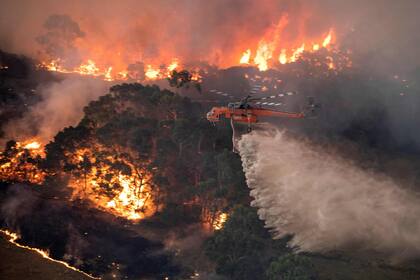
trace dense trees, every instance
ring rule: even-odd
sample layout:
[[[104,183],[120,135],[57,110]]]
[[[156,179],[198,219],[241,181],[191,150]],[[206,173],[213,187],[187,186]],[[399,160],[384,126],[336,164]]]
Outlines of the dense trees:
[[[281,254],[288,252],[286,246],[286,239],[280,240],[272,240],[269,233],[264,227],[263,222],[259,220],[255,209],[248,207],[242,206],[235,208],[222,230],[218,231],[207,241],[206,248],[206,253],[216,264],[216,271],[221,274],[228,276],[229,279],[265,279],[265,271],[274,257]]]

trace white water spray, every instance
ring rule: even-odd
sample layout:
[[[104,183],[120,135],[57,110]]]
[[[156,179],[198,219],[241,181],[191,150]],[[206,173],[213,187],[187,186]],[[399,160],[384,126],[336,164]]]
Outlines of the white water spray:
[[[294,234],[291,244],[303,251],[322,252],[338,249],[364,249],[387,254],[395,260],[420,256],[420,199],[417,195],[401,188],[392,179],[361,168],[335,155],[314,147],[308,143],[293,139],[282,132],[256,132],[243,136],[239,143],[239,148],[248,185],[254,198],[252,206],[257,207],[259,216],[274,233],[274,238],[279,238],[289,234]]]

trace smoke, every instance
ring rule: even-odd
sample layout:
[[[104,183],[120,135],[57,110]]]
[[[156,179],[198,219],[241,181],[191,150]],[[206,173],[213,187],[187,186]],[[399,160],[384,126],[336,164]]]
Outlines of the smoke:
[[[109,83],[96,79],[91,79],[80,77],[70,77],[60,81],[41,86],[37,89],[43,100],[31,107],[28,113],[23,116],[23,118],[8,124],[5,129],[6,135],[5,139],[20,139],[23,137],[36,137],[40,141],[45,143],[51,140],[55,134],[65,127],[78,124],[83,115],[83,109],[90,101],[94,100],[100,96],[106,94]]]
[[[34,192],[29,189],[27,185],[16,184],[12,188],[8,189],[6,194],[8,198],[1,203],[0,214],[1,217],[4,218],[4,222],[5,226],[15,229],[19,229],[19,225],[18,220],[27,215],[30,214],[38,201],[38,199]]]
[[[79,38],[83,38],[85,34],[81,30],[78,24],[71,19],[68,15],[50,15],[44,24],[44,28],[47,29],[45,33],[36,38],[36,40],[41,46],[46,55],[53,59],[63,57],[63,58],[74,57],[78,57],[77,50],[75,46],[75,40]],[[71,59],[72,62],[75,59]]]
[[[287,44],[303,37],[312,38],[326,32],[331,26],[336,29],[339,41],[356,49],[375,56],[374,62],[380,65],[387,61],[383,56],[396,58],[399,65],[419,63],[417,46],[420,40],[417,30],[418,22],[417,12],[420,4],[417,0],[395,1],[390,0],[356,1],[343,1],[321,0],[312,1],[296,0],[229,0],[201,1],[181,0],[167,0],[149,1],[145,0],[103,1],[99,0],[83,1],[24,0],[20,1],[4,0],[0,13],[0,48],[9,51],[37,57],[39,49],[36,38],[53,53],[61,52],[63,45],[75,46],[82,57],[100,60],[107,59],[115,64],[122,61],[129,63],[160,58],[167,60],[176,57],[184,61],[206,61],[224,66],[237,63],[239,54],[251,47],[255,48],[259,40],[277,24],[282,16],[287,15],[288,25],[281,33],[280,44]],[[51,34],[54,40],[50,41]]]
[[[339,249],[364,250],[385,254],[396,261],[420,256],[420,197],[408,190],[404,189],[389,177],[359,167],[355,164],[332,153],[328,149],[316,147],[304,141],[294,139],[283,132],[255,132],[244,136],[239,143],[241,155],[248,185],[254,198],[251,206],[258,207],[259,217],[265,221],[267,227],[272,229],[276,239],[289,234],[293,235],[290,245],[297,246],[300,251],[323,252]]]

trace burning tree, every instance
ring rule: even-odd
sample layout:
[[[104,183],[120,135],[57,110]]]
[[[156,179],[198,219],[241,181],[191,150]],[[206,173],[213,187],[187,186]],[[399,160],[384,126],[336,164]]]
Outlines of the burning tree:
[[[40,184],[44,181],[46,174],[41,168],[43,152],[41,146],[41,144],[36,141],[17,142],[12,140],[7,143],[4,152],[0,153],[0,181],[17,182],[28,182],[34,184]]]

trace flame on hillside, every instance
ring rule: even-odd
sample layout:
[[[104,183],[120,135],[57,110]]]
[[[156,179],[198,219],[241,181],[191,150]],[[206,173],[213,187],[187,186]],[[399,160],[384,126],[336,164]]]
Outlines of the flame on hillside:
[[[34,184],[42,184],[45,178],[46,173],[38,167],[38,164],[44,156],[44,151],[40,142],[32,139],[27,141],[20,142],[16,142],[9,146],[7,148],[4,152],[0,153],[0,180],[4,181],[19,182],[28,182]]]
[[[77,272],[83,274],[89,278],[94,279],[101,279],[101,278],[93,276],[74,267],[63,261],[56,260],[50,257],[48,251],[44,251],[44,250],[20,244],[16,241],[20,238],[18,234],[7,230],[0,229],[0,232],[7,236],[9,238],[8,241],[16,246],[20,248],[26,249],[37,253],[38,254],[43,258],[55,263],[57,263],[63,265],[67,268]]]
[[[319,39],[314,42],[310,43],[303,42],[294,47],[286,48],[282,45],[281,39],[279,39],[279,34],[284,27],[285,23],[283,19],[275,28],[274,33],[267,36],[270,38],[263,38],[259,41],[257,49],[253,51],[249,48],[241,55],[239,62],[241,64],[249,64],[253,53],[254,53],[254,57],[253,61],[260,71],[265,71],[269,69],[270,65],[276,65],[275,57],[280,64],[284,64],[296,62],[300,58],[304,52],[316,52],[323,48],[328,49],[332,45],[334,33],[332,28],[324,38]]]
[[[337,38],[333,28],[326,30],[321,30],[317,36],[306,34],[304,28],[298,28],[299,31],[289,31],[296,30],[295,22],[290,21],[287,15],[282,15],[276,24],[267,27],[258,34],[241,38],[236,38],[232,46],[228,47],[229,51],[223,51],[215,47],[215,49],[201,54],[198,60],[195,53],[190,53],[191,57],[172,48],[165,48],[165,42],[154,42],[156,51],[153,55],[147,55],[147,51],[138,46],[119,44],[111,45],[101,42],[101,37],[87,36],[78,38],[74,43],[77,51],[82,57],[76,62],[67,57],[51,57],[45,54],[38,66],[49,71],[85,75],[99,78],[108,81],[118,80],[151,81],[167,78],[173,70],[199,68],[196,75],[203,69],[203,65],[220,68],[226,68],[239,65],[252,65],[263,71],[298,61],[304,53],[314,53],[323,50],[332,51],[336,45]],[[82,29],[89,29],[89,26],[82,26]]]
[[[72,173],[72,178],[69,184],[73,191],[73,199],[86,199],[90,201],[97,207],[130,220],[139,220],[154,214],[155,206],[152,195],[152,175],[143,167],[136,166],[129,158],[123,156],[119,157],[106,155],[104,157],[100,155],[106,153],[106,149],[97,144],[93,149],[81,149],[73,153],[67,155],[70,164],[76,167]]]
[[[152,176],[146,169],[145,165],[135,164],[132,159],[125,155],[117,156],[110,156],[110,152],[100,145],[95,145],[95,147],[82,149],[65,154],[66,163],[61,172],[65,176],[70,175],[69,185],[73,191],[73,199],[84,199],[90,201],[96,207],[130,220],[139,220],[154,214],[155,206],[152,195]],[[0,155],[0,180],[12,182],[27,182],[42,185],[48,175],[57,175],[41,168],[45,156],[43,146],[34,140],[16,142],[8,146]]]
[[[221,230],[223,227],[228,218],[228,214],[223,212],[220,212],[216,217],[213,222],[212,227],[215,230]]]

